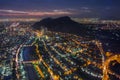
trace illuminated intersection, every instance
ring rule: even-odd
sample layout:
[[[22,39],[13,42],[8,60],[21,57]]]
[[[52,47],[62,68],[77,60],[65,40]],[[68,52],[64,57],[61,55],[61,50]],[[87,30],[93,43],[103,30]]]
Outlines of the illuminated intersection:
[[[81,37],[79,37],[75,35],[48,31],[45,33],[44,34],[38,31],[34,33],[37,35],[31,40],[31,41],[21,45],[19,48],[18,54],[16,57],[17,60],[16,61],[17,74],[16,74],[18,79],[33,80],[33,79],[40,80],[44,80],[48,79],[53,80],[68,80],[72,79],[77,80],[88,80],[86,79],[93,80],[93,79],[100,80],[109,80],[109,74],[113,75],[120,79],[120,76],[116,74],[114,74],[111,70],[110,72],[109,66],[110,62],[116,60],[119,62],[120,62],[120,56],[118,55],[114,55],[115,56],[108,59],[105,57],[113,55],[112,54],[113,53],[105,53],[102,48],[102,44],[98,41],[96,40],[92,40]]]
[[[0,39],[2,40],[2,42],[1,46],[2,46],[1,50],[4,50],[8,53],[4,53],[1,58],[3,58],[0,67],[1,72],[0,77],[1,80],[3,80],[8,76],[12,76],[11,79],[14,80],[72,80],[101,80],[118,80],[120,79],[119,66],[118,67],[116,66],[120,64],[120,55],[115,53],[105,52],[104,52],[101,41],[95,40],[91,40],[91,39],[78,36],[72,34],[64,33],[49,31],[44,28],[40,30],[34,30],[30,28],[30,25],[26,24],[14,23],[9,26],[10,27],[3,28],[3,30],[0,35],[4,37]],[[6,63],[10,60],[10,64]]]

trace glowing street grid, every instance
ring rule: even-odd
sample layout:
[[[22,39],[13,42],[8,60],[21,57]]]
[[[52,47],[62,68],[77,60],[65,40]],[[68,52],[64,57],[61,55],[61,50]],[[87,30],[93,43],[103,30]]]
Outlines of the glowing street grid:
[[[50,31],[43,35],[43,33],[44,31],[41,32],[37,32],[36,35],[35,40],[32,40],[33,42],[26,44],[22,45],[21,50],[20,52],[23,52],[24,48],[27,47],[35,46],[35,50],[34,50],[36,54],[29,60],[25,60],[24,61],[23,56],[19,56],[19,60],[16,61],[19,61],[20,59],[20,63],[17,64],[20,66],[27,66],[25,67],[33,66],[33,68],[36,72],[39,78],[42,79],[50,79],[50,78],[54,80],[65,79],[77,79],[81,80],[88,77],[87,76],[88,75],[94,77],[95,77],[98,79],[104,78],[104,80],[108,80],[108,73],[115,75],[110,70],[109,72],[108,66],[111,60],[118,60],[119,56],[116,55],[105,61],[104,57],[105,55],[103,49],[102,51],[102,46],[100,42],[94,40],[90,41],[86,39],[79,37],[75,35],[61,33],[51,32]],[[29,75],[25,77],[29,79]],[[105,72],[103,73],[102,74],[102,69]],[[86,75],[85,77],[84,75],[85,73]],[[119,77],[118,75],[115,76]],[[18,54],[20,55],[19,52]],[[109,54],[111,53],[106,53]],[[80,75],[82,74],[83,76]],[[19,80],[19,75],[18,78]],[[22,54],[24,53],[20,53]],[[27,74],[27,71],[26,72]]]
[[[22,43],[17,41],[13,43],[21,43],[21,44],[18,44],[13,47],[13,61],[12,66],[13,64],[13,70],[15,73],[16,79],[19,80],[45,80],[49,79],[54,80],[68,80],[72,79],[77,80],[95,79],[100,80],[109,80],[110,76],[108,75],[113,75],[120,79],[120,75],[117,74],[112,71],[109,66],[112,61],[115,61],[119,62],[120,64],[120,55],[107,52],[104,52],[102,48],[102,44],[100,41],[94,40],[89,39],[77,36],[72,34],[64,33],[49,31],[46,29],[45,28],[41,29],[41,31],[34,30],[27,27],[22,27],[20,26],[21,29],[18,28],[19,23],[15,23],[11,25],[10,28],[6,28],[6,32],[7,34],[10,33],[9,36],[10,37],[14,38],[19,36],[23,36],[26,38]],[[15,30],[17,33],[14,34]],[[114,65],[115,62],[112,64]],[[16,26],[17,24],[17,28]]]

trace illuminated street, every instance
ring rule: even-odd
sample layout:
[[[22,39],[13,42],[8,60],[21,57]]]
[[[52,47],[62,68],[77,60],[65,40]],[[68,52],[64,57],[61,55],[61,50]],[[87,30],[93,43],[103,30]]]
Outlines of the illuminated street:
[[[113,76],[120,80],[120,77],[119,72],[115,71],[114,66],[115,66],[120,63],[120,56],[119,54],[115,54],[111,52],[105,52],[103,48],[103,44],[99,40],[95,40],[88,38],[83,37],[72,34],[67,33],[57,32],[50,31],[45,28],[41,28],[41,30],[35,30],[29,27],[31,23],[27,24],[27,23],[22,24],[18,22],[16,23],[12,23],[8,26],[10,27],[3,28],[3,30],[0,34],[7,37],[1,38],[3,42],[1,45],[7,45],[2,47],[3,51],[5,48],[6,50],[9,55],[3,54],[3,58],[1,66],[3,67],[2,70],[2,75],[1,79],[8,75],[13,77],[12,79],[16,78],[18,80],[34,80],[32,79],[39,80],[44,80],[48,79],[53,80],[68,80],[72,79],[77,80],[87,80],[89,77],[89,80],[94,80],[92,79],[101,80],[110,80],[112,75]],[[10,59],[10,64],[6,64],[7,60],[8,62]],[[8,71],[6,73],[5,69],[6,70]],[[6,58],[5,60],[3,59]]]
[[[120,80],[120,0],[0,0],[0,80]]]
[[[32,79],[41,80],[49,79],[58,80],[67,80],[71,79],[80,80],[85,80],[89,78],[91,80],[95,79],[100,80],[108,80],[110,79],[109,74],[114,76],[120,79],[120,76],[112,71],[109,67],[110,63],[115,60],[119,63],[120,63],[120,56],[116,54],[115,56],[113,53],[108,52],[104,52],[103,47],[102,49],[102,44],[100,41],[96,40],[92,40],[88,38],[85,38],[71,34],[65,33],[56,32],[46,31],[44,28],[40,31],[36,31],[29,28],[23,28],[23,34],[22,34],[19,35],[25,36],[24,34],[29,34],[24,43],[20,44],[17,45],[17,49],[14,50],[16,53],[13,59],[13,64],[15,64],[15,75],[18,80],[24,79],[27,80],[34,80]],[[21,26],[17,23],[15,23],[10,26],[13,27],[14,25],[14,29],[17,30],[18,27],[15,26]],[[10,29],[9,33],[11,33],[11,36],[14,36],[14,31],[10,32],[11,31]],[[18,32],[19,34],[19,29]]]

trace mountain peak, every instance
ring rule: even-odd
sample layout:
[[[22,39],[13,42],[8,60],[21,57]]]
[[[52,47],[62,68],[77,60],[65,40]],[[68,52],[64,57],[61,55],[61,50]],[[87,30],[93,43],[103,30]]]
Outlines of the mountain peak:
[[[68,16],[64,16],[62,17],[57,18],[54,20],[59,20],[57,19],[62,20],[70,20],[72,19]]]
[[[36,29],[40,30],[42,25],[44,27],[51,31],[62,32],[66,33],[70,33],[80,35],[80,34],[83,35],[88,34],[86,33],[87,31],[86,32],[87,28],[84,26],[83,25],[83,24],[78,23],[73,20],[69,17],[67,16],[62,16],[64,17],[54,18],[56,19],[52,18],[46,18],[40,21],[41,22],[37,22],[31,26],[35,29]]]
[[[49,18],[45,18],[40,21],[41,22],[48,22],[54,20],[52,18],[48,17]]]
[[[33,26],[35,28],[39,28],[40,26],[51,27],[51,26],[55,28],[58,27],[67,27],[80,26],[80,24],[71,19],[69,16],[65,16],[61,17],[55,18],[50,18],[50,17],[42,19],[40,22],[36,22]]]

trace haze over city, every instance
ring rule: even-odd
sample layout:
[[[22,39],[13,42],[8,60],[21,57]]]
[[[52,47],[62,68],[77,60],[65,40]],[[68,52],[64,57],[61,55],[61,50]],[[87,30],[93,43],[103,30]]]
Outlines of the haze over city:
[[[120,4],[119,6],[120,0],[75,0],[77,1],[71,0],[16,0],[12,1],[8,0],[1,0],[0,3],[0,18],[11,18],[16,17],[21,18],[25,17],[30,18],[38,18],[50,16],[55,17],[66,15],[68,15],[72,17],[83,18],[92,18],[109,19],[120,19],[120,15],[119,17],[120,11]]]

